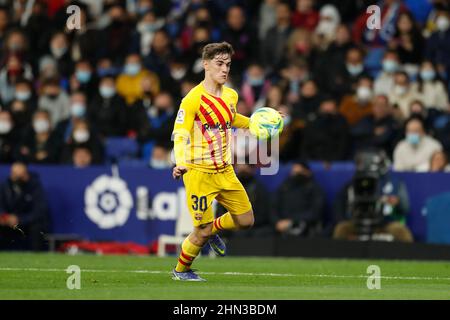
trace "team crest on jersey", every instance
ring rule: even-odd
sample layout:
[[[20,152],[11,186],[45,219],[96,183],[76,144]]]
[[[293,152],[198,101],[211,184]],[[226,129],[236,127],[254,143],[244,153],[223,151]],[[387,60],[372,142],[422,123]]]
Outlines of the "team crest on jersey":
[[[180,109],[177,114],[176,121],[176,123],[181,124],[185,123],[184,122],[185,116],[185,111],[182,109]]]
[[[199,221],[202,220],[202,215],[200,213],[196,213],[195,216],[195,220]]]
[[[236,111],[232,104],[230,104],[230,109],[232,113],[236,113]]]

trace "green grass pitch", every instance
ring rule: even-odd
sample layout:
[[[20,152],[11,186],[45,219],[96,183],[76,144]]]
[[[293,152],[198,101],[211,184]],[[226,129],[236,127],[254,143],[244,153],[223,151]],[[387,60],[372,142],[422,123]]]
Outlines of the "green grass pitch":
[[[219,258],[199,257],[194,266],[208,282],[189,283],[171,280],[170,272],[174,265],[176,257],[164,258],[133,256],[110,256],[14,253],[0,253],[0,299],[200,299],[380,299],[450,299],[450,263],[446,262],[322,259],[231,257]],[[81,290],[67,290],[66,282],[70,274],[65,272],[69,265],[78,265],[81,270]],[[367,269],[368,265],[379,265],[381,272],[381,288],[372,290],[367,289]]]

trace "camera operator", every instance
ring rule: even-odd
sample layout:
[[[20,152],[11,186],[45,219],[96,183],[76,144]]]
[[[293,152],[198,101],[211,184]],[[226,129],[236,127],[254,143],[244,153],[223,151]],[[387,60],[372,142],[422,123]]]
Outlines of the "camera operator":
[[[356,156],[356,172],[352,180],[341,191],[338,195],[335,204],[335,215],[337,223],[333,235],[334,239],[356,240],[381,239],[390,241],[413,242],[413,237],[405,222],[405,216],[409,209],[409,201],[407,191],[403,182],[389,175],[389,161],[384,151],[372,150],[360,151]]]

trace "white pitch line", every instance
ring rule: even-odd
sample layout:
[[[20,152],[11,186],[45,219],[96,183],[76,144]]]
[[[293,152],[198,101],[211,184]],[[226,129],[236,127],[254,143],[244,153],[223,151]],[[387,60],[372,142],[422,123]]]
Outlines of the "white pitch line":
[[[322,274],[301,274],[279,273],[257,273],[235,272],[198,272],[199,274],[208,275],[218,275],[241,276],[258,276],[281,277],[295,277],[338,278],[367,278],[369,275],[344,275]],[[172,274],[168,271],[154,270],[122,270],[100,269],[81,269],[82,272],[95,273],[132,273],[155,274]],[[412,276],[380,276],[379,279],[402,280],[443,280],[450,281],[450,277],[432,277],[428,276],[424,277]],[[44,272],[66,272],[66,269],[44,268],[18,268],[0,267],[0,271],[21,271]]]

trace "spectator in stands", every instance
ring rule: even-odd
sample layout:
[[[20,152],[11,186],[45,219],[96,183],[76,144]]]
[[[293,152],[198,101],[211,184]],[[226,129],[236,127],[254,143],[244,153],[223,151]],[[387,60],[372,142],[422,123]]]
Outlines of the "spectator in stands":
[[[334,205],[336,226],[333,235],[333,239],[348,240],[357,240],[360,235],[369,236],[376,234],[387,234],[393,237],[393,241],[410,242],[414,241],[412,235],[406,224],[406,216],[409,210],[409,202],[408,193],[405,184],[400,180],[389,174],[389,162],[385,153],[381,151],[371,150],[367,150],[357,154],[355,158],[357,172],[352,180],[342,188],[338,194]],[[353,215],[360,210],[361,210],[357,204],[358,199],[356,199],[358,185],[359,177],[373,177],[376,176],[376,189],[374,193],[376,199],[374,205],[377,211],[373,212],[372,220],[377,214],[381,216],[381,221],[374,223],[370,230],[365,230],[364,226],[360,224],[359,220]],[[365,211],[361,214],[369,214],[368,209],[369,205],[365,203]],[[367,197],[373,193],[366,192]]]
[[[15,85],[15,88],[14,99],[22,102],[26,105],[25,109],[31,111],[29,112],[34,112],[37,107],[36,98],[36,96],[33,89],[32,84],[29,80],[25,79],[18,79]]]
[[[260,43],[265,37],[269,29],[276,25],[277,18],[276,15],[276,7],[279,1],[280,0],[264,0],[259,9],[258,24],[258,36]]]
[[[7,57],[4,65],[0,70],[0,98],[2,103],[7,104],[11,102],[14,99],[16,82],[23,79],[31,80],[33,76],[31,66],[23,61],[16,53]]]
[[[273,198],[272,213],[272,219],[275,224],[275,230],[279,233],[285,235],[308,236],[314,236],[318,234],[321,229],[324,205],[324,193],[316,182],[306,162],[302,161],[296,161],[293,165],[289,176],[277,190]]]
[[[298,102],[293,105],[293,109],[292,114],[293,118],[300,119],[314,118],[316,113],[319,109],[320,104],[323,99],[319,92],[319,89],[316,82],[313,80],[306,80],[300,89],[300,97]]]
[[[117,91],[125,100],[128,105],[131,105],[140,99],[144,97],[144,89],[142,84],[145,78],[150,84],[150,92],[155,96],[159,91],[159,79],[157,75],[142,67],[141,57],[137,54],[131,54],[127,56],[124,68],[123,73],[118,76],[116,83]]]
[[[14,123],[11,115],[9,111],[4,111],[0,111],[0,163],[11,163],[14,159],[14,155],[15,149],[20,138],[19,134],[17,132],[14,128]]]
[[[156,31],[163,27],[164,23],[163,19],[157,17],[153,10],[148,10],[141,16],[138,22],[135,30],[132,35],[132,51],[138,53],[142,56],[147,56],[151,51],[151,47]]]
[[[93,70],[93,68],[88,60],[81,60],[75,64],[75,70],[73,74],[70,79],[70,92],[81,91],[90,99],[98,92],[98,81],[95,73]]]
[[[265,78],[264,70],[261,65],[255,63],[251,63],[247,69],[243,83],[241,89],[241,97],[247,105],[252,106],[256,109],[264,106],[264,102],[267,94],[270,87],[270,81]]]
[[[319,13],[314,9],[315,0],[296,0],[296,8],[292,15],[291,22],[292,20],[292,27],[297,28],[304,28],[311,32],[315,30],[317,25],[319,22]]]
[[[172,163],[170,161],[170,149],[168,149],[166,145],[160,143],[153,146],[152,151],[151,158],[150,156],[149,166],[154,169],[167,169],[172,167]]]
[[[354,146],[355,151],[372,147],[379,149],[384,150],[388,156],[391,156],[395,145],[395,141],[400,131],[400,125],[393,116],[392,112],[392,108],[387,97],[383,95],[377,95],[373,100],[373,105],[371,114],[365,117],[351,128],[351,134],[353,138]]]
[[[28,163],[30,162],[35,163],[56,163],[59,161],[60,147],[58,139],[52,131],[49,111],[43,110],[39,110],[34,113],[31,128],[28,128],[18,149],[18,154],[17,158]]]
[[[372,104],[373,92],[372,79],[369,77],[361,77],[358,81],[357,89],[355,94],[351,95],[347,95],[342,98],[339,108],[339,113],[343,115],[346,119],[348,124],[353,127],[357,123],[363,118],[367,116],[372,113]]]
[[[328,74],[322,75],[322,77],[327,77],[327,80],[320,82],[327,83],[326,89],[331,93],[340,99],[344,95],[353,93],[356,89],[359,77],[368,77],[369,75],[367,70],[366,70],[363,62],[364,58],[364,53],[360,48],[354,47],[347,51],[344,63],[342,62],[335,66],[330,66],[330,73]]]
[[[79,168],[84,168],[89,167],[92,163],[92,153],[89,148],[88,148],[84,146],[77,146],[79,147],[75,147],[72,153],[72,163],[74,167]]]
[[[48,111],[50,115],[51,123],[52,127],[55,127],[59,122],[67,119],[70,115],[70,102],[69,98],[65,92],[60,86],[59,81],[54,78],[46,80],[42,85],[41,94],[38,101],[38,108],[44,110]]]
[[[291,27],[290,23],[291,15],[291,11],[288,4],[281,2],[276,6],[277,21],[276,25],[269,29],[261,45],[261,58],[265,67],[272,71],[276,71],[284,63],[283,59],[285,55],[285,50],[288,39],[291,32]]]
[[[438,75],[433,65],[430,61],[424,61],[421,65],[420,76],[418,82],[413,84],[414,89],[418,91],[420,100],[423,102],[426,108],[433,108],[447,112],[449,111],[449,105],[448,94],[445,85]]]
[[[276,108],[284,104],[284,94],[281,87],[276,85],[272,85],[268,90],[266,99],[264,103],[264,106],[275,108]]]
[[[439,10],[436,19],[436,23],[437,31],[433,32],[431,36],[427,39],[425,56],[429,60],[437,67],[437,70],[440,75],[450,75],[450,13],[446,10]],[[448,78],[445,80],[448,82]]]
[[[400,60],[398,55],[396,51],[392,50],[387,50],[384,55],[382,62],[382,71],[378,75],[374,83],[374,88],[375,94],[380,94],[385,95],[389,94],[390,91],[394,85],[394,77],[395,73],[400,69]]]
[[[176,114],[175,113],[175,106],[172,98],[167,92],[162,92],[156,96],[153,104],[147,107],[143,104],[138,104],[135,108],[137,112],[128,116],[128,127],[132,130],[136,130],[138,140],[142,143],[150,143],[147,147],[151,147],[152,144],[156,142],[166,142],[171,141],[171,136]],[[143,159],[148,159],[149,155],[144,150]]]
[[[449,163],[447,154],[443,151],[438,151],[434,152],[430,160],[429,169],[430,172],[450,172],[450,165]]]
[[[120,64],[125,58],[128,53],[131,38],[132,28],[126,12],[123,6],[116,2],[107,9],[107,11],[110,23],[106,27],[99,31],[99,44],[97,47],[100,51],[99,56],[105,56],[111,58],[114,64]]]
[[[388,45],[389,49],[396,51],[402,64],[419,64],[422,60],[423,54],[424,40],[420,30],[413,16],[408,10],[399,14],[396,24],[396,29],[394,37],[389,41]]]
[[[348,125],[344,117],[338,113],[335,99],[326,98],[321,103],[317,116],[307,119],[305,127],[302,148],[302,156],[309,160],[315,160],[328,162],[333,161],[345,160],[347,156],[349,141],[349,132]]]
[[[11,172],[10,176],[0,187],[0,238],[2,241],[1,247],[8,249],[36,250],[41,250],[45,249],[44,234],[49,231],[49,221],[48,206],[44,190],[37,175],[28,171],[26,164],[19,162],[15,162],[11,167]],[[24,232],[20,234],[17,227]]]
[[[246,17],[243,8],[239,6],[231,6],[227,12],[226,25],[222,34],[222,39],[232,45],[235,52],[233,56],[233,67],[230,71],[234,74],[233,78],[239,77],[244,71],[248,64],[248,61],[257,54],[258,50],[256,39],[256,35],[254,31],[250,29],[250,25],[246,23]]]
[[[289,65],[294,64],[297,60],[301,59],[309,63],[313,63],[314,52],[313,34],[305,29],[294,29],[291,33],[288,39],[287,44],[287,49],[285,54],[284,65]]]
[[[175,55],[174,49],[170,38],[167,32],[163,29],[162,29],[155,32],[150,48],[150,52],[144,57],[143,62],[144,66],[159,77],[161,82],[170,75],[169,63]]]
[[[280,86],[284,97],[286,94],[286,101],[290,104],[298,103],[301,95],[300,88],[305,82],[311,78],[311,75],[309,70],[308,65],[303,59],[300,58],[293,61],[285,68],[281,70],[280,74],[282,78],[278,81],[277,85]]]
[[[19,58],[21,62],[28,60],[29,43],[26,35],[20,28],[16,28],[10,30],[6,36],[5,41],[3,48],[3,54],[6,60],[11,56],[15,56]]]
[[[394,78],[394,85],[391,89],[388,96],[390,102],[394,107],[400,111],[400,115],[402,119],[407,119],[410,115],[409,105],[415,100],[420,100],[420,96],[418,90],[410,82],[408,74],[405,72],[396,72]]]
[[[31,121],[31,117],[34,110],[29,110],[27,104],[21,101],[17,100],[13,100],[11,104],[8,107],[12,117],[14,125],[15,130],[16,130],[19,137],[22,138],[24,133],[28,128]]]
[[[339,26],[341,19],[338,9],[334,5],[330,4],[326,4],[320,9],[319,18],[319,22],[314,32],[316,39],[317,45],[325,50],[334,39],[335,39],[337,27]]]
[[[98,92],[92,100],[88,107],[88,117],[90,122],[95,124],[101,137],[120,136],[125,135],[125,121],[124,116],[126,108],[125,100],[117,94],[114,76],[105,76],[100,81],[98,89]]]
[[[354,46],[351,41],[351,37],[349,29],[346,25],[340,24],[336,29],[335,37],[334,39],[325,50],[319,50],[315,52],[314,63],[312,67],[312,72],[316,80],[321,88],[329,93],[330,89],[328,86],[331,84],[325,74],[329,74],[330,66],[336,66],[341,64],[345,59],[347,51]]]
[[[426,171],[431,158],[434,152],[442,150],[442,146],[441,143],[430,136],[426,133],[423,121],[420,117],[412,117],[405,122],[405,139],[399,142],[395,148],[394,153],[394,170],[399,171]]]
[[[50,41],[49,50],[52,57],[56,62],[59,73],[62,77],[68,78],[72,73],[74,68],[73,63],[71,56],[70,49],[70,44],[66,34],[62,30],[54,33]]]
[[[73,119],[69,128],[71,129],[69,138],[67,139],[62,148],[61,157],[61,163],[71,163],[73,158],[73,153],[75,149],[79,147],[83,147],[88,148],[92,155],[92,164],[102,164],[104,160],[104,149],[102,144],[100,140],[90,126],[86,120],[79,118]]]

